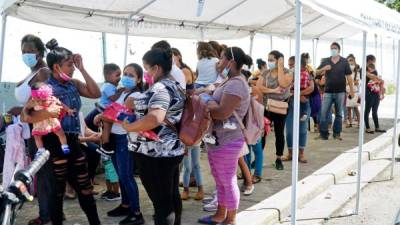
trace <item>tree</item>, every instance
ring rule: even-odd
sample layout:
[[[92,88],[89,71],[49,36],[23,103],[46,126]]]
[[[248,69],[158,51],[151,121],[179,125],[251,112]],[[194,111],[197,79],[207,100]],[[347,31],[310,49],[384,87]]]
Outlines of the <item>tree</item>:
[[[400,12],[400,0],[389,1],[385,0],[375,0],[377,1],[384,4],[388,7],[397,11]],[[390,3],[391,2],[393,3]]]

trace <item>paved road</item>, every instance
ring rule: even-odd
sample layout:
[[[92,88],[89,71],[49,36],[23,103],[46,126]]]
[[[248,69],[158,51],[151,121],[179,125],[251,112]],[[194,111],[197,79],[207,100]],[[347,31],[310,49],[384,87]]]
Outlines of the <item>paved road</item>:
[[[299,168],[299,179],[302,179],[329,162],[342,152],[355,147],[358,145],[358,129],[354,128],[344,129],[343,137],[343,141],[330,140],[328,141],[314,141],[313,138],[318,134],[310,133],[307,151],[308,164],[301,164]],[[256,189],[252,196],[242,196],[240,206],[240,210],[245,209],[258,202],[291,185],[291,163],[285,163],[285,170],[279,172],[273,168],[273,163],[275,159],[274,137],[273,135],[268,138],[267,147],[265,151],[265,160],[263,174],[263,181],[256,185]],[[196,224],[197,219],[202,216],[208,214],[201,210],[202,204],[193,200],[184,201],[183,224]],[[67,219],[66,224],[87,224],[86,219],[78,205],[77,201],[66,200],[64,205],[64,209]],[[97,202],[98,210],[104,225],[118,224],[119,219],[107,218],[106,212],[116,206],[119,202],[108,202],[99,199]],[[37,215],[37,204],[34,202],[25,205],[18,217],[17,225],[27,225],[27,221]],[[213,191],[214,187],[214,182],[211,177],[207,159],[207,154],[203,152],[201,155],[201,162],[206,192],[209,193]],[[148,222],[147,224],[152,224],[151,216],[153,212],[151,204],[139,180],[141,206],[144,214]],[[386,129],[390,128],[393,120],[382,120],[382,127]],[[366,141],[370,140],[378,136],[376,135],[365,135]],[[97,180],[102,183],[104,178],[103,175],[99,175]],[[102,191],[105,186],[99,185],[95,189]]]

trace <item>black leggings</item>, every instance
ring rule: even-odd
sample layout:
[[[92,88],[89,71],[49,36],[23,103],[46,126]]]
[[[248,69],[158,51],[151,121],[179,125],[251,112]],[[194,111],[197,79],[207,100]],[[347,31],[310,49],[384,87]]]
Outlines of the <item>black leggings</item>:
[[[87,217],[90,225],[99,225],[100,221],[98,215],[96,205],[92,192],[93,188],[88,175],[86,160],[81,149],[77,134],[66,134],[68,144],[70,148],[71,152],[67,155],[64,154],[61,149],[60,143],[56,135],[50,134],[42,138],[46,149],[49,149],[51,155],[50,159],[53,164],[53,168],[55,179],[55,187],[54,206],[51,210],[51,220],[53,225],[62,225],[63,211],[63,199],[67,180],[77,194],[80,205]]]
[[[155,212],[154,220],[156,225],[181,225],[182,203],[179,190],[179,166],[184,156],[170,157],[158,157],[160,158],[146,156],[139,153],[135,153],[135,159],[139,170],[142,183],[147,193],[153,204]]]
[[[81,148],[83,151],[85,155],[87,163],[88,168],[88,172],[90,180],[93,181],[96,174],[96,171],[100,161],[101,155],[95,151],[98,147],[99,146],[91,142],[87,142],[87,146],[81,144]]]
[[[372,108],[372,115],[375,127],[375,129],[379,129],[380,128],[379,123],[378,114],[378,110],[380,102],[380,95],[375,93],[370,92],[372,91],[367,90],[366,95],[366,100],[364,116],[365,125],[366,129],[370,129],[369,120],[369,115]]]
[[[268,111],[264,111],[264,116],[268,118],[272,123],[273,121],[275,137],[275,141],[276,155],[278,156],[282,156],[284,151],[285,145],[285,136],[284,131],[285,127],[286,115],[283,115],[275,113]],[[262,139],[262,146],[264,149],[266,141],[266,137],[265,135]]]

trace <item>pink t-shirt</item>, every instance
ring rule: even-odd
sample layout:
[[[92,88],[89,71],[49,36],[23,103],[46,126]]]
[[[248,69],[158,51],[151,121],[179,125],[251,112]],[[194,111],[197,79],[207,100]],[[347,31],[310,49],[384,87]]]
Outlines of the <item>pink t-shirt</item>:
[[[214,91],[213,98],[219,104],[224,94],[234,95],[240,98],[240,104],[235,110],[239,117],[242,119],[244,118],[248,110],[250,103],[251,96],[249,87],[242,74],[242,78],[236,77],[229,79],[226,83],[219,87]],[[213,120],[213,127],[212,131],[216,133],[218,145],[219,146],[209,145],[209,147],[214,148],[228,143],[231,141],[235,141],[241,138],[244,138],[242,131],[239,124],[234,115],[233,115],[226,120],[225,119],[225,123],[233,123],[236,125],[236,129],[224,129],[224,121]]]

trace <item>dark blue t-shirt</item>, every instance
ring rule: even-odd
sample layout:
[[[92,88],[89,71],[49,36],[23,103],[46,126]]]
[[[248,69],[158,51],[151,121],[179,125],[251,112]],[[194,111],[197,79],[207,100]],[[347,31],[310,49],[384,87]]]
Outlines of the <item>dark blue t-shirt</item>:
[[[317,68],[320,69],[327,65],[331,65],[331,70],[327,71],[325,77],[326,80],[325,85],[325,92],[328,93],[337,93],[346,92],[346,76],[348,76],[352,75],[352,72],[349,64],[346,58],[340,57],[339,61],[336,64],[332,62],[331,57],[322,60],[322,64]]]

